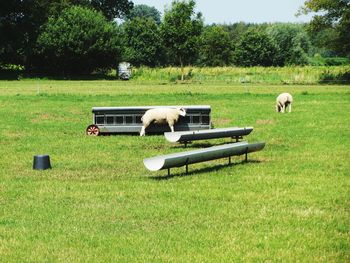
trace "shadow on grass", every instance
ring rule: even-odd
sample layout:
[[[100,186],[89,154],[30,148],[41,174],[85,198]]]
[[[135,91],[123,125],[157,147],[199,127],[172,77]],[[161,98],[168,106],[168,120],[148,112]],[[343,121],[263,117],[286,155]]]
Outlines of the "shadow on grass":
[[[328,71],[323,72],[320,77],[319,83],[322,84],[333,84],[346,85],[350,84],[350,70],[347,71],[342,73],[335,74]]]
[[[24,74],[23,77],[26,78],[42,78],[52,80],[92,80],[90,81],[97,80],[118,80],[118,77],[109,75],[101,74],[80,75],[69,75],[65,76],[59,75],[51,75],[31,74]]]
[[[180,173],[171,173],[171,171],[170,170],[170,175],[160,176],[152,176],[146,177],[149,179],[158,181],[167,180],[178,177],[196,176],[205,173],[209,173],[214,171],[218,171],[224,168],[232,166],[237,166],[246,164],[251,163],[261,163],[261,161],[259,160],[249,160],[248,158],[248,161],[243,160],[239,162],[228,164],[220,164],[210,167],[208,167],[191,171],[190,171],[186,174],[186,172]],[[190,170],[190,165],[189,166],[189,170]],[[178,167],[173,167],[176,168],[180,168]],[[166,172],[166,169],[163,170]],[[185,170],[185,166],[183,166],[184,168]]]
[[[191,150],[189,149],[204,148],[211,147],[214,145],[210,143],[191,143],[183,144],[185,143],[180,143],[175,145],[171,148],[178,148],[176,149],[180,148],[186,150],[186,149]],[[215,144],[218,145],[220,144]]]
[[[21,77],[21,73],[23,72],[19,71],[11,70],[6,70],[0,69],[0,80],[19,80]]]
[[[23,71],[17,70],[5,70],[1,69],[0,72],[0,80],[19,80],[24,78],[29,79],[33,78],[34,79],[60,80],[118,80],[120,79],[116,76],[105,74],[101,74],[95,73],[97,74],[79,75],[52,75],[48,74],[32,73],[28,73]]]
[[[183,143],[175,145],[173,148],[191,149],[204,148],[215,146],[226,145],[224,144],[234,143],[238,143],[234,140],[230,141],[232,142],[224,142],[212,144],[213,143],[189,143],[186,145]],[[243,141],[238,141],[241,142]]]

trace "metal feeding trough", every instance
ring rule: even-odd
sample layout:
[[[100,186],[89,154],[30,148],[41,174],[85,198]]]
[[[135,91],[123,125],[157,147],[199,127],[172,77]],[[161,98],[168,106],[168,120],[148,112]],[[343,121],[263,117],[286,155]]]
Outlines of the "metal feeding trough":
[[[167,140],[174,143],[176,142],[183,143],[187,146],[187,143],[192,141],[219,138],[223,138],[228,137],[235,138],[237,142],[243,136],[247,135],[251,133],[254,127],[246,127],[242,128],[236,127],[231,127],[229,128],[224,128],[204,130],[190,131],[169,132],[165,132],[164,135]]]
[[[180,117],[174,127],[176,131],[188,131],[210,129],[211,125],[211,107],[208,105],[179,105],[175,106],[140,106],[118,107],[93,107],[92,110],[93,115],[92,118],[93,123],[86,128],[86,134],[90,136],[97,136],[101,134],[106,134],[139,133],[143,125],[141,119],[147,110],[155,108],[162,108],[166,107],[175,108],[181,107],[185,109],[187,113],[185,117]],[[158,133],[162,134],[170,130],[169,125],[159,125],[151,124],[146,131],[148,133]]]
[[[143,161],[146,168],[151,171],[156,171],[166,169],[168,169],[168,175],[170,175],[170,168],[177,167],[186,166],[186,173],[188,173],[188,165],[190,164],[202,162],[222,158],[229,157],[229,163],[231,163],[231,156],[244,155],[247,162],[247,157],[248,153],[262,150],[265,146],[265,142],[253,143],[249,144],[248,142],[237,142],[239,143],[234,143],[211,147],[203,149],[164,155],[154,157],[145,159]]]

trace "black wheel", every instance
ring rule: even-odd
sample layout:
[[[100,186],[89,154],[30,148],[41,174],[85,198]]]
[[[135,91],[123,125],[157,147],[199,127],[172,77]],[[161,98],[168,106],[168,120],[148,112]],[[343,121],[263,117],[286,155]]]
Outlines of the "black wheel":
[[[91,124],[93,125],[89,125],[86,130],[86,134],[90,136],[98,136],[100,133],[100,128],[99,130],[98,126]]]

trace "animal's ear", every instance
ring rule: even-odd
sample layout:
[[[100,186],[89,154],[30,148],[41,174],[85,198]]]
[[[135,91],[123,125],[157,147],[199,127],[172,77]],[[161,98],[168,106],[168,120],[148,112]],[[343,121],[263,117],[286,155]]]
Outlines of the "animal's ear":
[[[185,109],[183,108],[179,108],[180,114],[182,116],[186,116],[186,114],[187,114]]]

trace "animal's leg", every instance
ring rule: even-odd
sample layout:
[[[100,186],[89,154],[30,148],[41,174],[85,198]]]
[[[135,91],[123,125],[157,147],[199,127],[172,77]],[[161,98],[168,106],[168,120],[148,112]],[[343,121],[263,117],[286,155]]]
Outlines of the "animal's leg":
[[[282,112],[283,104],[279,102],[277,104],[277,112]]]
[[[285,111],[285,105],[283,105],[281,111],[283,114]]]
[[[292,104],[290,102],[289,107],[289,114],[291,112],[292,108]]]
[[[174,126],[175,122],[172,120],[167,120],[169,126],[171,130],[171,132],[174,132]]]
[[[140,134],[140,136],[145,136],[145,126],[142,126]]]

